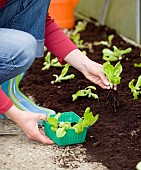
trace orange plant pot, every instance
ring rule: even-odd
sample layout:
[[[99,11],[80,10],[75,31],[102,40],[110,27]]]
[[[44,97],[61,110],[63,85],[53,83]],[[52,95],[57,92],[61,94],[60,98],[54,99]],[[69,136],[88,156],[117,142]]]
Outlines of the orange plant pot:
[[[79,1],[80,0],[73,0],[73,4],[74,8],[75,8]]]
[[[73,28],[74,26],[75,20],[74,15],[74,11],[76,4],[77,6],[78,0],[51,0],[51,3],[49,8],[49,12],[51,16],[55,21],[61,28]]]

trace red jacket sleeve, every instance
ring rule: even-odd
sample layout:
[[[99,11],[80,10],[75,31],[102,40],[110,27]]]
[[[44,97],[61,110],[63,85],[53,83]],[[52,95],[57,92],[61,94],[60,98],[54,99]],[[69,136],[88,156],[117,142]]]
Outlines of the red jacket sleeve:
[[[12,107],[13,103],[12,102],[2,90],[0,87],[0,114],[4,113]]]
[[[49,13],[46,18],[45,35],[45,45],[48,50],[56,56],[61,64],[63,63],[63,60],[72,50],[77,49],[77,46],[75,45],[74,44],[65,34],[58,26],[55,22],[49,15]]]
[[[0,0],[0,8],[1,8],[5,5],[8,0]]]

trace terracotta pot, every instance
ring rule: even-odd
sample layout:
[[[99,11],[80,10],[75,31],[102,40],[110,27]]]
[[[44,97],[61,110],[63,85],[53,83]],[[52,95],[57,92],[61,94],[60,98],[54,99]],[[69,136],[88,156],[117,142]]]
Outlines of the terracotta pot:
[[[74,16],[74,10],[79,0],[51,0],[51,3],[49,8],[49,12],[51,16],[55,21],[61,28],[73,28],[74,26],[75,19]]]

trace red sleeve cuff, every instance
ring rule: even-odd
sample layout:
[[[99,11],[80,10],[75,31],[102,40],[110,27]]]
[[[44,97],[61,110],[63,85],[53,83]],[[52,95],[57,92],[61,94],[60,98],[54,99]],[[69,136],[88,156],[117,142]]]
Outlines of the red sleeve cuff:
[[[2,90],[1,88],[0,90],[0,114],[2,114],[6,112],[7,111],[12,107],[13,103],[6,95]]]

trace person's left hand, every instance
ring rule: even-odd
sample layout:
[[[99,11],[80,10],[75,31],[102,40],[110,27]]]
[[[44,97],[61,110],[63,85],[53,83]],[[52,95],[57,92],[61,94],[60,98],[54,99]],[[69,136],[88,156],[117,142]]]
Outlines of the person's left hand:
[[[44,114],[40,114],[27,111],[23,111],[19,109],[14,105],[6,112],[5,111],[5,115],[10,119],[18,124],[18,126],[22,129],[29,139],[31,139],[42,142],[44,144],[53,144],[54,142],[45,135],[39,131],[38,124],[38,120],[44,120],[46,119],[46,115]]]

